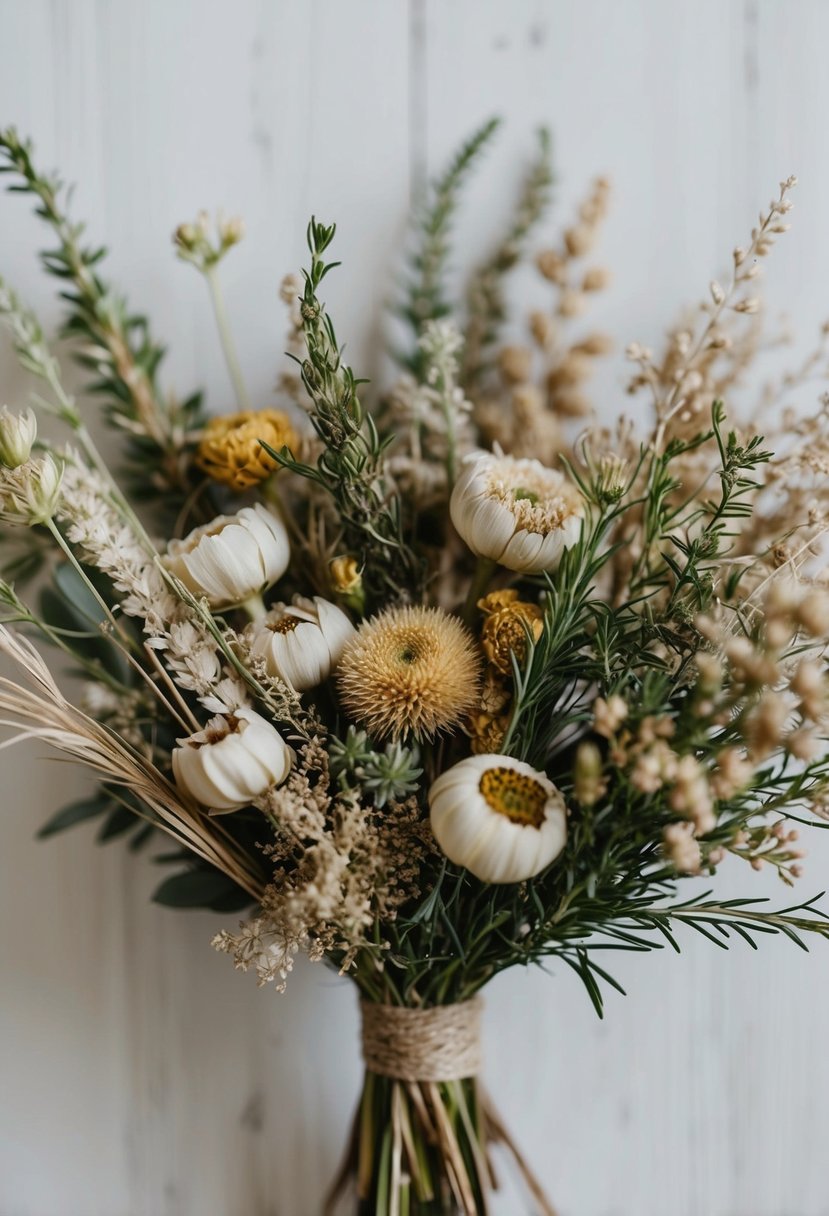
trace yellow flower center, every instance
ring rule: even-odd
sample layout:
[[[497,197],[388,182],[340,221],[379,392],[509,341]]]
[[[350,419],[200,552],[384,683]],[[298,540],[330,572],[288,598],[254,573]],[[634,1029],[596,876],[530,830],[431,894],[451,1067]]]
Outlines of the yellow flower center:
[[[286,634],[295,630],[300,622],[299,618],[291,614],[287,614],[277,620],[269,622],[267,627],[270,631],[281,634]]]
[[[410,628],[401,630],[398,638],[397,661],[399,665],[405,668],[412,668],[429,662],[434,656],[434,646],[430,644],[430,640],[420,628]]]
[[[546,535],[563,527],[571,518],[581,515],[584,501],[577,489],[559,472],[539,465],[537,461],[505,456],[491,461],[488,470],[487,495],[505,507],[512,513],[517,528],[542,535]]]
[[[511,822],[540,829],[544,821],[548,794],[544,787],[533,778],[506,767],[493,767],[483,772],[479,785],[480,792],[489,806],[498,813],[507,817]]]
[[[197,750],[204,746],[211,746],[220,742],[231,734],[239,733],[240,721],[235,715],[230,714],[223,718],[212,719],[202,733],[203,738],[191,738],[188,742],[190,746]]]

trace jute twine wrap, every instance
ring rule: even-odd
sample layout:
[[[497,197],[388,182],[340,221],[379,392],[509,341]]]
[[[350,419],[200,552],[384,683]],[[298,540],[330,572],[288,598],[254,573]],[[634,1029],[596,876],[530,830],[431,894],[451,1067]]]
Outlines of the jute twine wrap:
[[[409,1082],[433,1082],[455,1080],[475,1076],[481,1071],[481,998],[477,998],[461,1003],[424,1009],[406,1008],[361,1001],[362,1021],[362,1048],[366,1068],[373,1073]]]

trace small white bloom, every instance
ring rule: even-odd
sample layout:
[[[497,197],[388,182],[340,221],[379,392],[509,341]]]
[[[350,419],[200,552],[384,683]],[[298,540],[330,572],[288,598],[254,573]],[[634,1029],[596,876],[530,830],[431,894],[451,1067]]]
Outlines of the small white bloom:
[[[519,760],[498,754],[472,755],[441,774],[432,785],[429,792],[432,830],[439,845],[450,861],[465,867],[479,879],[489,883],[509,883],[523,881],[541,872],[561,853],[566,840],[566,809],[563,797],[547,776]]]
[[[13,525],[31,526],[45,523],[54,516],[60,500],[63,465],[48,451],[39,459],[30,459],[13,470],[7,470],[0,481],[0,520]]]
[[[25,414],[15,415],[4,405],[0,411],[0,464],[9,469],[15,469],[29,460],[37,432],[36,418],[32,410],[28,409]]]
[[[232,715],[213,717],[205,729],[178,741],[172,753],[173,772],[177,785],[200,803],[217,813],[227,813],[249,805],[273,786],[279,786],[288,778],[295,755],[271,723],[246,706],[235,710]]]
[[[491,559],[512,570],[530,573],[555,570],[564,550],[578,541],[584,504],[580,494],[563,475],[533,459],[522,459],[490,453],[477,453],[467,459],[452,493],[450,504],[451,518],[458,533],[476,555]]]
[[[290,549],[287,531],[282,521],[261,505],[242,509],[234,516],[220,516],[209,524],[194,530],[184,539],[170,541],[164,564],[194,595],[206,597],[213,608],[237,605],[260,593],[279,579],[289,565]]]
[[[270,674],[279,678],[300,693],[321,684],[336,666],[348,641],[357,633],[348,616],[338,607],[318,596],[311,600],[296,596],[291,606],[281,603],[274,606],[257,628],[252,647],[253,654],[263,658]]]

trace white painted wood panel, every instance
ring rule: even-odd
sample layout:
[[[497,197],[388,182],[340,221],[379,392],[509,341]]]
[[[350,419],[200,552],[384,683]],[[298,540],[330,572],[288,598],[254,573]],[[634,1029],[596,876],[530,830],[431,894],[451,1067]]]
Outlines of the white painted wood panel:
[[[772,260],[770,283],[806,338],[827,313],[829,165],[827,159],[829,7],[818,0],[662,0],[314,0],[303,3],[244,0],[0,0],[0,122],[13,121],[36,138],[41,160],[78,182],[76,210],[113,249],[112,268],[171,345],[167,378],[183,390],[204,381],[215,409],[227,407],[229,390],[199,280],[171,257],[169,232],[203,205],[245,212],[250,237],[228,264],[227,291],[255,399],[267,404],[283,346],[278,279],[300,263],[308,214],[338,220],[337,254],[346,264],[330,281],[329,299],[355,365],[371,375],[382,365],[381,316],[409,198],[470,129],[494,111],[508,122],[471,192],[459,249],[473,259],[497,234],[539,121],[555,129],[558,215],[566,218],[592,174],[609,172],[616,192],[603,249],[617,279],[592,316],[620,340],[656,341],[681,304],[698,297],[782,175],[800,174],[794,230]],[[220,918],[167,912],[146,902],[156,874],[116,846],[96,851],[86,830],[37,845],[32,832],[69,785],[81,791],[84,779],[28,750],[0,761],[0,1216],[312,1216],[337,1157],[358,1080],[355,1007],[350,989],[320,968],[300,967],[283,999],[257,989],[207,946]],[[617,970],[631,995],[610,1000],[606,1023],[598,1023],[570,975],[514,974],[493,984],[487,1028],[488,1081],[566,1216],[827,1216],[829,1196],[824,1130],[829,1118],[829,1056],[824,1048],[829,953],[804,957],[787,944],[727,956],[689,940],[686,955],[622,959]],[[44,239],[21,199],[0,197],[0,269],[54,325],[58,312],[33,255]],[[627,406],[621,358],[599,383],[608,414]],[[0,397],[13,401],[25,390],[6,346],[0,347]],[[811,891],[827,884],[829,848],[814,848],[803,883]],[[738,872],[730,876],[741,892],[767,885]],[[513,1192],[498,1207],[499,1216],[523,1211]]]

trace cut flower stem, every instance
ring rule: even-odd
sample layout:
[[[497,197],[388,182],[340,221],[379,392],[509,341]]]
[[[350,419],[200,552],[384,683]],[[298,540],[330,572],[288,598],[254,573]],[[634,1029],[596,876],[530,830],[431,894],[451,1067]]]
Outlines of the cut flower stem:
[[[471,628],[476,618],[478,611],[478,601],[484,596],[498,564],[492,559],[484,557],[478,557],[475,569],[461,614],[461,618],[466,625]]]

